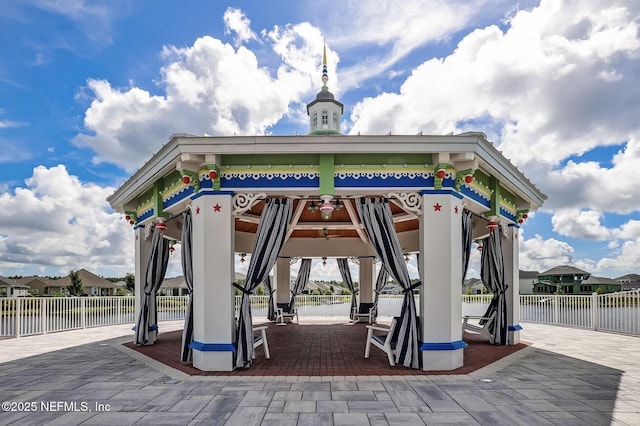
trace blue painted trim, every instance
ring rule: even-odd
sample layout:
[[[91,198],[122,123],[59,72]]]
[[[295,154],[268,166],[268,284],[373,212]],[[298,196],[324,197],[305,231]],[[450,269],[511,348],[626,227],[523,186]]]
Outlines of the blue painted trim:
[[[437,190],[433,189],[431,190],[425,190],[421,191],[422,196],[423,195],[451,195],[457,198],[462,199],[463,199],[463,195],[451,189],[445,189]]]
[[[218,352],[236,352],[236,347],[234,343],[202,343],[197,341],[193,341],[189,346],[191,348],[203,352],[207,352],[211,351]]]
[[[450,342],[428,343],[422,343],[420,347],[420,351],[449,351],[462,349],[467,347],[468,345],[465,341],[460,340],[458,341]]]
[[[508,327],[508,331],[519,331],[523,329],[519,324],[515,324],[517,325],[509,325]]]
[[[203,196],[212,195],[227,195],[231,196],[235,195],[235,192],[231,191],[200,191],[191,198],[194,200]]]

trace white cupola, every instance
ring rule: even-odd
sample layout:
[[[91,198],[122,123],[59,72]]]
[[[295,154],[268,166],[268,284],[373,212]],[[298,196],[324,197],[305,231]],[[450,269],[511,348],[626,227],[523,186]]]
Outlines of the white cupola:
[[[326,53],[326,44],[323,51],[323,60],[322,79],[323,85],[321,91],[317,94],[316,99],[307,105],[307,110],[310,120],[310,134],[315,135],[340,134],[340,124],[344,106],[343,104],[336,100],[332,93],[328,91],[327,83],[328,79]]]

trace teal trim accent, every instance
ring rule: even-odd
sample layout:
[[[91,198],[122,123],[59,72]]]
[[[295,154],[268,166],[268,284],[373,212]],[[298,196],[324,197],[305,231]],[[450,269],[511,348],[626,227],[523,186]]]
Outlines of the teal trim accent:
[[[469,345],[465,342],[461,340],[457,341],[451,342],[427,343],[425,342],[421,344],[420,349],[422,351],[449,351],[462,349],[467,347]]]
[[[508,331],[519,331],[523,329],[519,324],[515,324],[517,325],[512,325],[508,326]]]
[[[191,349],[203,352],[207,352],[211,351],[216,352],[236,352],[236,345],[233,343],[202,343],[197,341],[193,341],[189,346]]]

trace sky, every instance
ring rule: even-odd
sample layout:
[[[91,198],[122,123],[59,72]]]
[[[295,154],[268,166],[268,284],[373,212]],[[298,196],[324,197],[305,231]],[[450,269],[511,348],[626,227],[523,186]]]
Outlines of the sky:
[[[284,135],[309,133],[305,106],[321,88],[322,40],[326,40],[329,88],[345,106],[342,128],[344,134],[442,134],[479,130],[549,198],[520,228],[520,269],[542,272],[558,265],[569,264],[605,278],[640,272],[640,3],[636,0],[563,0],[514,2],[510,0],[402,0],[344,0],[335,4],[289,0],[220,2],[189,0],[28,0],[0,2],[0,275],[63,275],[83,267],[107,278],[134,272],[133,231],[120,214],[112,210],[105,199],[176,133],[219,135]],[[340,279],[335,261],[313,264],[313,279]],[[167,276],[180,275],[179,254],[173,254]],[[479,254],[474,251],[468,277],[479,276]],[[409,263],[410,272],[417,277],[414,258]],[[239,271],[247,266],[237,261]]]

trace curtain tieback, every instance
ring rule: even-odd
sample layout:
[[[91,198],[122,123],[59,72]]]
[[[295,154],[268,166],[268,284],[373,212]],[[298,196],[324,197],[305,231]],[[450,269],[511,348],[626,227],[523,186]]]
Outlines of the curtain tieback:
[[[402,293],[406,294],[407,293],[411,291],[411,292],[415,289],[422,285],[421,281],[419,281],[415,283],[407,288],[402,290]]]
[[[247,295],[249,295],[253,294],[253,291],[250,291],[248,290],[242,286],[236,283],[232,283],[232,285],[238,289],[243,293]]]

